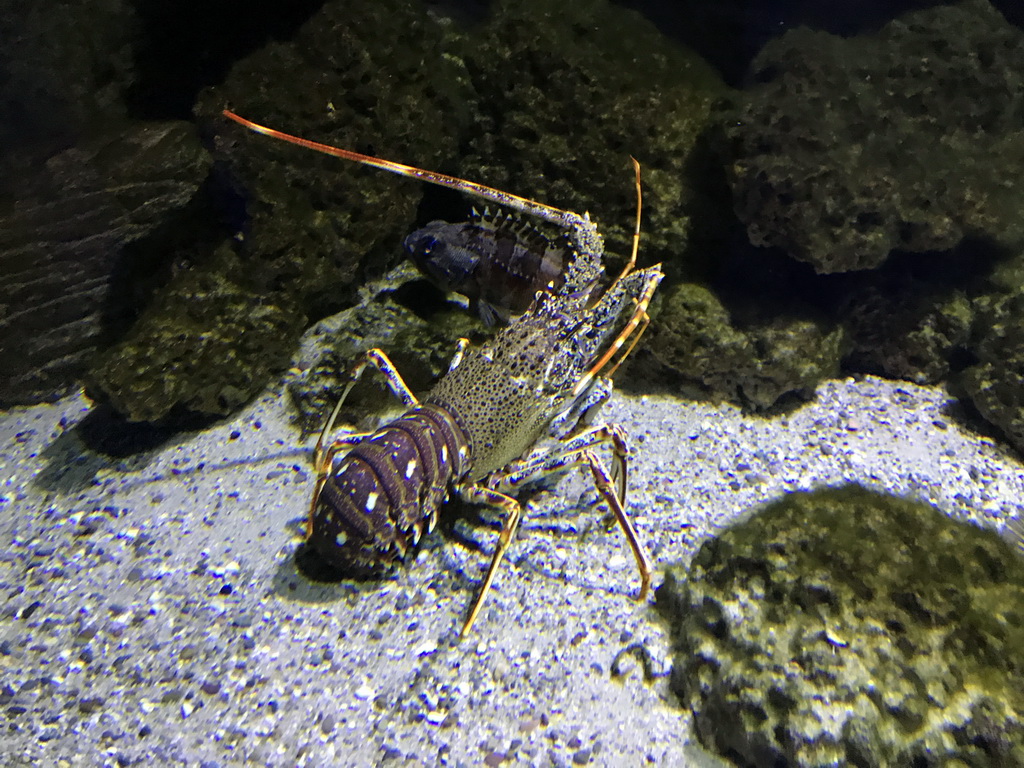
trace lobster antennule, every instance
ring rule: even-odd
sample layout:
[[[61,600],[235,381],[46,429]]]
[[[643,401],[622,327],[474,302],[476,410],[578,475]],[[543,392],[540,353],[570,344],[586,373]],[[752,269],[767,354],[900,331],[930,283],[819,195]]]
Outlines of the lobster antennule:
[[[478,183],[441,173],[378,158],[306,139],[255,123],[224,108],[223,116],[257,133],[325,154],[355,162],[480,197],[563,226],[579,226],[583,220],[578,214],[550,206]]]
[[[629,260],[618,277],[615,282],[621,280],[633,270],[636,264],[639,246],[641,226],[642,198],[641,176],[640,173],[641,169],[639,161],[634,157],[630,155],[630,159],[634,167],[635,175],[635,186],[637,199],[635,227],[632,239],[631,255]]]
[[[637,344],[650,322],[650,318],[646,311],[655,290],[663,276],[659,264],[642,271],[656,279],[648,282],[646,289],[635,300],[636,304],[630,319],[605,351],[576,384],[573,394],[579,394],[588,388],[592,380],[599,375],[608,379],[629,355]],[[630,258],[620,274],[594,303],[595,308],[602,298],[617,290],[621,282],[634,272],[637,259],[640,238],[642,207],[641,165],[635,157],[629,156],[635,170],[635,184],[637,201],[635,224]],[[617,360],[612,360],[628,341],[628,345]],[[611,366],[606,370],[602,370],[607,365]]]

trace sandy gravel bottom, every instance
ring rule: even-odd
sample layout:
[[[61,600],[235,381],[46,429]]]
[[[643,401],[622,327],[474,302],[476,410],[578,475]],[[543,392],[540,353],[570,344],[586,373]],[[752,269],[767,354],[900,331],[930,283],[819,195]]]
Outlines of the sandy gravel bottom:
[[[445,523],[393,579],[377,583],[314,584],[297,574],[293,560],[313,483],[309,457],[313,439],[301,443],[279,392],[269,392],[236,418],[119,460],[88,448],[90,405],[80,397],[0,415],[0,589],[0,715],[5,719],[0,761],[4,766],[224,765],[711,765],[688,745],[690,723],[667,689],[668,638],[649,601],[637,603],[637,573],[620,531],[604,529],[595,493],[578,472],[532,498],[517,540],[470,639],[455,639],[494,542],[495,520],[470,507],[448,507]],[[701,542],[737,517],[790,491],[851,482],[930,501],[954,517],[1002,529],[1024,498],[1024,466],[1013,453],[960,424],[945,391],[872,379],[825,382],[815,401],[783,417],[766,419],[664,396],[614,396],[601,416],[626,428],[631,448],[629,511],[656,564],[655,585],[665,564],[690,559]],[[616,657],[637,644],[651,654],[654,678],[647,682],[634,656]]]

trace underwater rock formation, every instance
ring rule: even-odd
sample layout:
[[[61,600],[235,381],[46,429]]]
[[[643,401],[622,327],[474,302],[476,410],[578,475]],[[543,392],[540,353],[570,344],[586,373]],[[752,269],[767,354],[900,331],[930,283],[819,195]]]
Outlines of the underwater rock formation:
[[[968,1],[909,14],[886,25],[878,34],[845,39],[804,28],[792,30],[763,48],[752,66],[752,84],[727,129],[735,152],[730,171],[736,210],[754,244],[779,246],[822,273],[867,269],[882,263],[894,248],[915,252],[949,249],[967,235],[986,236],[1008,244],[1023,239],[1018,207],[1024,170],[1024,102],[1020,97],[1020,72],[1024,71],[1024,33],[1006,21],[986,0]]]
[[[713,400],[724,399],[754,411],[767,410],[787,396],[806,399],[812,396],[817,383],[823,379],[838,375],[845,337],[842,329],[822,321],[780,314],[748,325],[738,324],[716,294],[702,285],[683,283],[666,288],[652,324],[646,349],[656,364],[645,368],[650,376],[665,379],[688,395]]]
[[[97,349],[110,341],[124,317],[130,315],[146,281],[162,269],[169,245],[195,224],[195,203],[211,161],[188,122],[127,122],[108,124],[105,131],[53,156],[32,175],[23,175],[17,195],[0,203],[0,308],[0,370],[0,402],[6,404],[35,402],[61,396],[86,371]],[[129,288],[131,273],[142,277]]]
[[[297,343],[302,326],[352,305],[358,284],[382,274],[404,257],[401,240],[413,229],[424,186],[222,126],[218,114],[225,105],[256,121],[321,141],[433,169],[446,170],[555,205],[598,212],[620,254],[630,246],[636,201],[629,153],[640,155],[651,197],[646,245],[666,256],[684,251],[695,201],[683,168],[709,118],[711,98],[723,88],[711,69],[663,39],[637,15],[600,0],[580,0],[555,7],[530,0],[494,3],[490,21],[467,32],[418,3],[327,3],[287,41],[271,43],[236,64],[224,83],[201,94],[195,114],[217,128],[218,173],[244,202],[232,259],[212,257],[196,260],[189,273],[176,276],[122,343],[96,366],[92,382],[132,419],[155,419],[177,406],[221,414],[254,395],[286,357],[280,350]],[[183,367],[170,390],[163,381],[168,338],[181,353],[192,344],[209,364]],[[198,280],[204,285],[186,305],[168,298],[185,296]],[[259,316],[247,322],[244,293]],[[282,314],[265,323],[267,306]],[[236,314],[228,318],[217,313],[229,305]],[[115,355],[131,361],[111,367]],[[175,315],[185,305],[188,318]]]
[[[467,136],[466,149],[458,160],[460,175],[559,207],[589,213],[597,221],[609,251],[623,257],[629,254],[635,220],[636,196],[630,154],[641,162],[645,200],[641,255],[643,263],[683,259],[695,224],[708,228],[727,220],[723,210],[708,211],[702,196],[702,173],[692,167],[703,149],[698,142],[712,119],[712,103],[728,91],[713,69],[692,52],[671,42],[643,17],[604,0],[573,0],[556,4],[543,0],[500,0],[491,4],[491,18],[478,34],[466,37],[459,49],[467,78],[475,92],[473,131]],[[689,252],[687,260],[709,257]],[[683,266],[666,265],[670,272]]]
[[[292,305],[256,300],[251,288],[225,278],[221,270],[187,271],[159,295],[133,327],[132,334],[103,353],[89,375],[90,383],[102,387],[105,399],[131,421],[157,421],[177,407],[197,414],[226,415],[240,406],[264,386],[271,372],[286,365],[301,327],[302,314]],[[216,262],[235,262],[238,258],[225,245],[215,256]]]
[[[446,82],[457,80],[438,47],[444,31],[419,5],[394,2],[356,5],[328,2],[286,43],[272,42],[236,64],[224,84],[201,94],[196,115],[217,125],[218,176],[241,200],[234,224],[238,235],[178,274],[155,296],[142,319],[93,367],[92,387],[131,420],[157,420],[176,408],[216,415],[227,414],[261,391],[273,373],[284,369],[308,320],[334,312],[352,302],[357,282],[401,259],[401,238],[411,228],[420,191],[415,184],[253,136],[214,117],[229,105],[267,123],[329,142],[434,165],[454,147]],[[439,62],[424,70],[423,60]]]
[[[976,326],[977,340],[972,350],[978,358],[978,363],[965,370],[958,380],[958,384],[984,418],[999,428],[1018,450],[1024,453],[1024,290],[1019,288],[1012,293],[979,300],[980,318]]]
[[[968,291],[970,279],[960,271],[940,267],[924,278],[901,264],[900,268],[890,269],[891,262],[851,290],[842,312],[842,323],[848,332],[850,347],[842,363],[846,370],[908,380],[920,384],[934,384],[947,379],[961,358],[968,358],[972,329],[977,313]]]
[[[850,487],[791,494],[705,543],[689,566],[670,569],[657,601],[671,623],[675,652],[672,686],[692,714],[701,743],[743,766],[897,765],[934,766],[944,765],[1001,766],[1024,764],[1024,558],[996,533],[952,520],[930,505]]]
[[[0,404],[5,406],[54,399],[78,385],[96,350],[108,344],[152,287],[154,273],[164,271],[173,228],[187,231],[210,160],[188,122],[170,120],[143,122],[131,117],[124,98],[137,79],[133,60],[138,47],[137,8],[125,0],[85,0],[58,6],[0,1],[0,218]]]
[[[485,326],[476,316],[458,305],[443,303],[443,296],[426,282],[410,262],[400,265],[379,280],[360,288],[361,300],[357,305],[318,322],[304,333],[294,363],[285,378],[286,389],[299,415],[299,422],[305,433],[318,431],[348,384],[350,369],[371,347],[383,348],[413,392],[424,391],[447,370],[456,348],[455,338],[481,339]],[[353,388],[341,413],[342,420],[357,422],[365,415],[402,407],[381,376],[369,370]]]

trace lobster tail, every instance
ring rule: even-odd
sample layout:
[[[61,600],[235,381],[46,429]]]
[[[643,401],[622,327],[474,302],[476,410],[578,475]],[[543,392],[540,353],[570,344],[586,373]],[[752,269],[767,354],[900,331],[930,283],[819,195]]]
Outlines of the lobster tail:
[[[423,532],[435,526],[439,504],[445,499],[450,481],[463,475],[468,468],[469,448],[463,431],[445,409],[435,405],[421,405],[381,428],[334,461],[314,507],[309,542],[329,564],[355,575],[370,574],[384,570],[405,557],[409,549],[417,544]]]

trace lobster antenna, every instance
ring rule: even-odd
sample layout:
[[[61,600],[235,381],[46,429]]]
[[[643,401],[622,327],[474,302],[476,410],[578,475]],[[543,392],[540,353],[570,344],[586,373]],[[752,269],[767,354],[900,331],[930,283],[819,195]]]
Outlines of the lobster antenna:
[[[558,225],[577,228],[584,218],[573,212],[559,209],[484,185],[456,177],[370,156],[305,139],[255,123],[224,108],[222,115],[254,132],[325,154],[389,171],[396,174],[416,179],[483,198],[530,215],[534,215]]]

